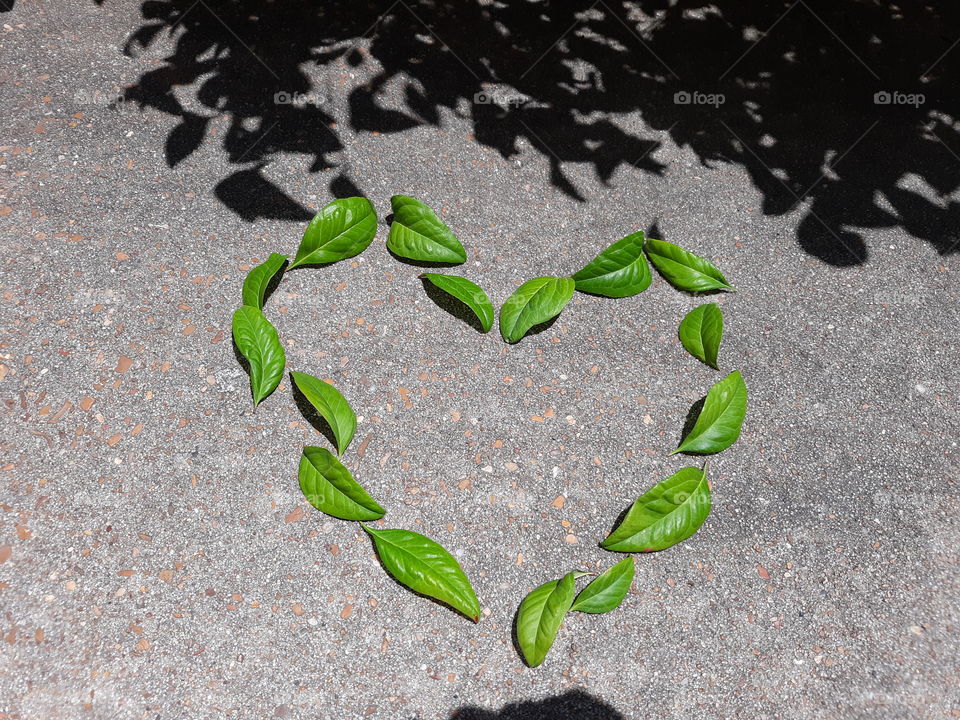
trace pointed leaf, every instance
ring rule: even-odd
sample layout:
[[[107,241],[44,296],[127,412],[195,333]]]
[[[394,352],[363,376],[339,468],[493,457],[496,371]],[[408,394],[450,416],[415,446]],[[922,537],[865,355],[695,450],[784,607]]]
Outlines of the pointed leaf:
[[[578,291],[617,298],[633,296],[647,289],[651,282],[651,273],[643,251],[645,237],[643,232],[636,232],[612,244],[581,270],[572,276]]]
[[[311,221],[305,231],[291,268],[309,264],[329,263],[355,256],[366,249],[376,235],[377,225],[377,218],[372,204],[365,197],[350,197],[336,200],[325,206]]]
[[[721,273],[712,263],[669,242],[648,238],[644,246],[652,263],[669,282],[679,289],[691,292],[697,292],[720,289],[734,290]]]
[[[295,384],[312,406],[324,419],[329,424],[337,443],[338,453],[341,457],[349,445],[354,435],[356,426],[356,415],[341,393],[331,384],[305,373],[292,371],[291,376]]]
[[[703,406],[694,426],[678,447],[672,454],[682,452],[705,454],[717,453],[731,446],[739,437],[747,406],[747,389],[739,371],[734,371],[725,378],[712,386],[707,395]]]
[[[575,573],[567,573],[563,578],[547,582],[533,590],[524,598],[519,607],[516,618],[516,636],[519,647],[528,666],[535,667],[541,664],[551,648],[565,615],[570,609],[573,601],[575,588]]]
[[[620,605],[628,592],[635,573],[634,561],[632,556],[628,556],[591,581],[579,594],[572,606],[572,610],[596,614],[609,612]]]
[[[411,531],[399,529],[375,530],[363,524],[363,529],[371,536],[382,564],[391,576],[416,592],[436,599],[461,612],[475,622],[479,622],[480,610],[479,602],[469,581],[456,559],[440,545],[427,537]]]
[[[709,303],[693,309],[684,318],[679,327],[678,334],[683,347],[692,355],[711,367],[717,370],[717,357],[723,334],[723,315],[719,306],[715,303]]]
[[[299,479],[301,490],[309,502],[319,510],[329,515],[346,520],[359,521],[369,521],[381,518],[386,512],[354,479],[348,469],[325,448],[307,446],[303,450],[299,468]]]
[[[666,549],[686,539],[696,532],[709,514],[711,506],[711,494],[704,470],[694,467],[686,467],[658,484],[635,501],[620,524],[601,544],[604,549],[621,552],[650,552]]]
[[[576,283],[571,278],[549,277],[535,278],[524,283],[505,302],[500,312],[500,329],[502,337],[508,342],[514,343],[520,340],[533,326],[547,321],[559,315],[574,293]]]
[[[402,195],[396,195],[390,198],[394,217],[387,243],[388,249],[398,256],[421,262],[462,263],[466,261],[467,255],[459,240],[441,219],[427,205],[416,199]]]
[[[477,285],[471,281],[459,276],[433,273],[422,273],[420,277],[429,281],[434,285],[462,302],[470,308],[479,320],[484,332],[488,332],[493,325],[494,311],[493,306],[485,292]]]
[[[267,260],[250,271],[245,279],[242,290],[243,304],[258,309],[262,309],[266,290],[273,277],[280,271],[287,259],[286,255],[271,253]]]
[[[249,361],[250,371],[251,389],[255,406],[272,393],[283,376],[286,359],[284,350],[279,340],[276,329],[264,316],[258,308],[243,306],[234,313],[232,325],[233,336],[238,350]]]

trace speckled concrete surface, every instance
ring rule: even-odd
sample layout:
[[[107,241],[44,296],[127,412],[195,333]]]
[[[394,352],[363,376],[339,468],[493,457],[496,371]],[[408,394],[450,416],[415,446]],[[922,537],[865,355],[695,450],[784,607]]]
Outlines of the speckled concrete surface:
[[[76,103],[78,90],[111,96],[150,66],[157,53],[125,58],[118,48],[139,19],[136,2],[100,8],[75,0],[55,4],[22,0],[0,19],[3,125],[0,152],[0,395],[4,429],[0,449],[0,718],[452,718],[692,718],[886,718],[958,716],[957,449],[957,263],[895,227],[869,233],[870,262],[838,270],[804,254],[793,238],[798,215],[765,216],[748,174],[734,165],[704,168],[690,151],[663,140],[661,178],[622,169],[604,186],[583,166],[566,168],[590,201],[580,204],[548,184],[549,160],[528,146],[510,161],[471,142],[469,125],[450,114],[441,125],[388,135],[343,132],[351,177],[376,204],[382,221],[377,241],[354,261],[290,272],[267,304],[293,368],[333,379],[362,418],[345,462],[388,511],[386,524],[427,533],[456,553],[480,595],[485,614],[478,626],[402,590],[385,575],[357,525],[325,517],[305,504],[295,481],[300,447],[325,442],[298,414],[287,381],[255,412],[231,345],[229,323],[246,270],[272,252],[294,253],[303,223],[271,220],[244,221],[221,205],[211,189],[233,169],[213,143],[170,170],[162,152],[172,121],[156,112]],[[573,272],[611,240],[655,223],[661,235],[714,259],[740,291],[717,298],[728,320],[721,363],[744,372],[752,397],[741,442],[711,461],[715,510],[697,536],[667,552],[639,557],[633,591],[617,613],[570,616],[544,666],[526,669],[511,644],[512,614],[525,591],[570,569],[603,570],[618,559],[596,547],[620,512],[644,489],[687,463],[666,453],[675,446],[688,409],[719,375],[686,356],[675,336],[678,321],[698,302],[657,279],[644,295],[617,301],[578,295],[553,327],[514,346],[475,331],[431,302],[412,268],[391,257],[384,246],[390,194],[413,194],[440,208],[470,253],[462,273],[480,282],[497,304],[530,276]],[[327,202],[333,171],[310,174],[297,157],[281,157],[263,171],[294,200],[315,209]]]

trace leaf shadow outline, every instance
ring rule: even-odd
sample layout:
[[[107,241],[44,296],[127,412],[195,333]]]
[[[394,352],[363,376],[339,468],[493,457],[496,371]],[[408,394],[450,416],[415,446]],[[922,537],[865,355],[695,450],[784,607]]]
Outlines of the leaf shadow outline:
[[[339,459],[339,450],[335,435],[332,428],[325,418],[314,407],[299,388],[294,380],[292,373],[288,373],[291,386],[291,393],[297,408],[306,421],[320,434],[328,440],[332,446],[334,456]]]
[[[481,334],[485,334],[480,320],[470,307],[463,301],[435,285],[428,279],[420,276],[419,279],[423,285],[424,291],[427,296],[437,307],[463,322]]]
[[[678,447],[690,433],[695,425],[703,409],[707,396],[705,395],[692,404],[686,415],[682,429],[680,438],[677,443]],[[702,453],[686,450],[677,452],[679,454],[695,456],[710,455],[714,453]]]

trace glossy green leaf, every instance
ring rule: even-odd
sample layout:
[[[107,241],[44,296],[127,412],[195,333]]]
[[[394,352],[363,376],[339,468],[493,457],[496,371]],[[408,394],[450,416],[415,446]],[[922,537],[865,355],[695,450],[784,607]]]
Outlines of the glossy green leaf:
[[[714,384],[709,391],[699,415],[692,429],[673,453],[683,452],[703,454],[717,453],[731,446],[739,437],[747,406],[747,389],[739,371],[734,371],[722,380]]]
[[[419,276],[427,280],[437,287],[464,303],[476,316],[480,322],[484,332],[488,332],[492,327],[494,315],[494,310],[491,302],[485,292],[477,285],[471,281],[459,276],[433,273],[424,273]]]
[[[234,313],[232,325],[233,338],[239,351],[249,363],[251,389],[255,406],[274,391],[283,376],[286,358],[276,330],[258,308],[243,306]]]
[[[320,210],[307,227],[290,269],[309,264],[329,263],[352,257],[366,249],[375,237],[377,228],[377,218],[372,204],[365,197],[351,197],[333,201]]]
[[[621,298],[635,295],[647,289],[651,282],[651,273],[643,250],[645,237],[643,232],[636,232],[610,245],[585,267],[572,276],[577,290],[613,298]]]
[[[711,494],[704,470],[694,467],[686,467],[658,484],[635,501],[621,522],[601,544],[604,549],[620,552],[650,552],[666,549],[688,538],[696,532],[709,514],[711,506]]]
[[[723,315],[719,306],[715,303],[709,303],[695,308],[686,315],[680,324],[678,332],[679,338],[684,348],[692,355],[711,367],[717,369],[717,357],[723,334]]]
[[[500,329],[502,337],[508,342],[513,343],[519,341],[533,326],[547,321],[559,315],[571,298],[575,289],[575,282],[571,278],[551,277],[538,277],[523,283],[506,301],[500,311]]]
[[[679,289],[692,292],[698,292],[721,289],[735,290],[712,263],[669,242],[648,238],[645,243],[645,248],[651,262],[668,281]]]
[[[371,536],[382,564],[395,579],[418,593],[437,599],[464,614],[475,622],[479,622],[480,610],[479,602],[469,581],[456,559],[436,542],[415,532],[399,529],[376,530],[364,525],[364,530]]]
[[[386,512],[355,480],[347,468],[341,464],[339,460],[325,448],[307,446],[303,450],[299,468],[299,479],[301,490],[309,502],[319,510],[329,515],[346,520],[361,521],[369,521],[381,518]]]
[[[266,261],[252,269],[248,274],[243,284],[242,292],[243,304],[258,309],[262,309],[266,290],[271,280],[283,266],[287,258],[285,254],[271,253]]]
[[[529,593],[520,604],[516,618],[516,638],[524,659],[528,666],[535,667],[542,663],[553,644],[564,617],[571,607],[574,597],[576,578],[584,573],[566,573],[563,578],[544,583]]]
[[[595,614],[606,613],[618,607],[626,596],[634,577],[635,571],[633,556],[628,556],[591,581],[577,596],[572,606],[572,610]]]
[[[387,243],[388,250],[399,256],[420,262],[432,262],[460,264],[466,261],[467,257],[465,250],[455,235],[430,207],[418,200],[404,195],[395,195],[390,199],[394,216]]]
[[[338,453],[341,457],[349,445],[354,435],[356,426],[356,415],[341,393],[332,385],[309,374],[293,371],[291,376],[295,384],[312,406],[324,419],[329,424],[337,443]]]

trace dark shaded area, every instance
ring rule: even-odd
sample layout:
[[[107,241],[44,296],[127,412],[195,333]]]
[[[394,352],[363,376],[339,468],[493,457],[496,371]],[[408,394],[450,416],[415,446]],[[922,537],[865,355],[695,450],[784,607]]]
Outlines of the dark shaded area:
[[[437,306],[457,319],[465,323],[478,332],[483,333],[483,328],[479,318],[465,303],[435,285],[427,279],[420,278],[425,292],[429,299],[434,302]]]
[[[465,706],[455,711],[449,720],[624,720],[624,715],[603,701],[577,688],[560,695],[536,701],[524,701],[507,705],[498,711],[492,711],[473,706]]]
[[[420,260],[401,256],[388,247],[389,254],[397,261],[411,266],[427,270],[432,269],[447,269],[461,265],[461,262],[449,262]],[[388,225],[393,223],[393,214],[387,216],[385,221]]]
[[[335,435],[330,425],[317,411],[298,387],[291,376],[290,380],[293,397],[296,405],[301,414],[314,429],[328,440],[333,448],[337,448],[337,443]]]
[[[0,0],[0,12],[7,12],[13,10],[16,0]]]
[[[422,2],[257,2],[241,0],[143,0],[143,23],[125,41],[127,54],[172,47],[170,54],[126,91],[126,98],[175,117],[165,145],[169,165],[178,166],[210,137],[206,128],[213,117],[227,118],[229,130],[221,134],[224,153],[238,171],[218,184],[217,196],[243,218],[303,219],[309,214],[261,172],[276,156],[304,155],[309,173],[343,165],[342,123],[352,132],[394,133],[425,125],[440,127],[449,113],[471,121],[475,141],[511,158],[525,141],[549,161],[549,181],[574,199],[591,201],[568,173],[572,165],[589,165],[602,182],[635,182],[640,172],[657,178],[667,169],[658,155],[663,134],[692,151],[705,167],[733,164],[744,168],[762,195],[762,211],[769,215],[801,214],[797,240],[805,251],[837,267],[865,262],[870,228],[898,227],[944,254],[956,252],[960,233],[960,203],[952,197],[960,184],[960,95],[958,88],[960,5],[946,1],[902,4],[862,0],[795,0],[791,2],[713,4],[702,0],[562,2],[543,0],[491,3],[469,0]],[[627,113],[638,113],[655,138],[623,120]],[[346,97],[345,117],[335,117],[330,96]],[[316,86],[311,78],[326,74],[328,88]]]
[[[263,218],[308,222],[314,215],[287,195],[262,175],[263,164],[261,163],[252,168],[239,171],[220,182],[214,189],[217,198],[235,212],[243,219],[250,222]]]
[[[703,409],[706,399],[706,395],[704,397],[692,404],[686,416],[680,437],[677,442],[678,446],[690,433],[695,425]],[[696,454],[694,453],[684,452],[683,454]]]
[[[524,338],[530,337],[550,330],[559,319],[563,311],[549,319],[541,323],[536,324],[531,327],[517,343],[522,342]]]
[[[265,308],[270,298],[279,286],[282,279],[290,263],[289,259],[282,264],[280,268],[269,280],[265,289],[262,304]]]

